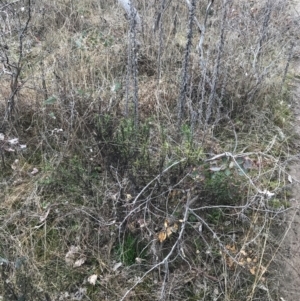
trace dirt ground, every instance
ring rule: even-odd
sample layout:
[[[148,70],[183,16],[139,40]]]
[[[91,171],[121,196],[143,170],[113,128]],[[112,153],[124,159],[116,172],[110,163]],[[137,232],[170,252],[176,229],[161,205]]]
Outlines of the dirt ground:
[[[287,214],[288,228],[281,246],[278,256],[278,260],[280,261],[282,268],[281,272],[278,271],[280,279],[280,290],[281,292],[280,301],[291,301],[300,300],[300,156],[297,156],[294,161],[290,165],[289,173],[292,177],[293,181],[293,197],[291,201],[292,209]],[[292,72],[295,76],[295,81],[294,85],[295,89],[293,97],[293,106],[295,117],[295,127],[296,133],[300,135],[300,82],[299,78],[300,74],[300,58],[293,62]],[[300,19],[300,0],[294,0],[292,6],[292,12],[296,19]],[[299,142],[298,148],[300,151],[300,140]],[[299,31],[300,29],[300,22],[299,24]]]

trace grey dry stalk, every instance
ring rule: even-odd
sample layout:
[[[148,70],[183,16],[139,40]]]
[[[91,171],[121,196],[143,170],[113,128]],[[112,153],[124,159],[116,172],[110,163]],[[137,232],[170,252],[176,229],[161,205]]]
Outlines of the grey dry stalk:
[[[160,10],[159,14],[158,12],[157,22],[156,22],[159,28],[159,40],[158,59],[158,63],[157,61],[158,69],[158,85],[161,78],[161,59],[163,52],[163,35],[164,31],[163,26],[163,17],[165,9],[165,0],[162,0]]]
[[[273,7],[273,5],[272,0],[269,0],[266,4],[264,12],[264,18],[262,24],[261,33],[259,39],[258,46],[256,52],[254,56],[253,64],[253,68],[256,70],[258,64],[260,60],[260,58],[263,52],[263,46],[268,34],[268,29],[270,21],[271,14]]]
[[[219,76],[220,72],[221,60],[223,52],[225,40],[225,31],[226,23],[227,9],[226,11],[227,0],[223,0],[222,11],[222,21],[220,27],[220,36],[218,48],[217,56],[214,68],[211,86],[211,90],[207,106],[205,124],[205,131],[206,129],[212,113],[212,110],[216,96],[216,93],[217,85],[220,79]],[[218,106],[217,111],[221,110]]]
[[[189,9],[188,27],[187,38],[183,63],[182,74],[180,93],[178,102],[177,119],[177,125],[178,133],[180,133],[184,114],[184,108],[186,100],[188,83],[188,78],[189,78],[188,74],[189,62],[192,44],[194,18],[196,5],[195,4],[196,0],[192,0]]]
[[[264,82],[263,82],[268,72],[267,68],[265,66],[263,71],[259,71],[259,67],[263,68],[262,63],[264,56],[264,46],[268,41],[269,23],[270,25],[271,16],[274,6],[274,1],[268,0],[264,8],[264,16],[261,28],[257,47],[256,48],[253,59],[252,66],[256,79],[256,84],[246,93],[246,98],[249,103],[255,98],[255,96],[259,91]]]
[[[128,57],[127,67],[126,82],[126,97],[125,112],[125,116],[128,117],[129,115],[129,104],[131,85],[132,83],[133,88],[132,95],[132,99],[134,110],[133,114],[135,130],[135,140],[137,140],[138,128],[139,122],[139,113],[138,106],[139,102],[138,93],[139,89],[138,82],[138,56],[139,44],[137,40],[137,28],[140,24],[138,22],[139,18],[136,10],[131,2],[128,2],[130,6],[130,27],[129,34]]]
[[[133,93],[134,115],[135,132],[137,135],[138,131],[138,127],[139,113],[138,107],[139,103],[138,93],[139,89],[138,82],[138,48],[139,46],[137,40],[137,34],[136,9],[135,11],[132,5],[131,6],[131,21],[130,30],[131,34],[132,56],[132,73],[134,89]]]
[[[279,92],[281,95],[283,88],[283,87],[285,83],[286,78],[290,65],[290,63],[294,55],[295,46],[295,42],[293,40],[290,45],[290,50],[289,48],[288,56],[286,64],[284,71],[284,72],[281,85]]]

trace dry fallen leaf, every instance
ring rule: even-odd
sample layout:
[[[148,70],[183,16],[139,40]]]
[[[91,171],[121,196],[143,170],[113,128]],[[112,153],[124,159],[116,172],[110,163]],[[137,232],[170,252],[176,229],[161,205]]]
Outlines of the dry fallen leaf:
[[[98,275],[96,274],[94,274],[88,277],[88,282],[93,285],[97,284],[96,283],[96,282]]]
[[[178,225],[176,222],[171,228],[172,232],[175,233],[178,231]]]
[[[170,236],[172,233],[171,227],[167,227],[165,231],[168,238],[169,236],[170,238]]]
[[[159,232],[158,237],[158,238],[161,243],[165,240],[167,236],[166,231],[162,230],[164,231]]]
[[[234,266],[234,262],[232,258],[231,257],[227,257],[226,261],[227,263],[227,265],[231,270]]]
[[[133,199],[132,195],[130,194],[126,194],[126,202],[128,202]]]
[[[247,256],[247,254],[244,249],[241,249],[240,252],[243,256]]]
[[[252,275],[255,275],[256,273],[256,267],[253,267],[249,270]]]
[[[74,263],[75,259],[75,255],[79,252],[80,248],[75,246],[71,246],[65,257],[66,264],[70,266],[72,266]]]
[[[230,251],[234,253],[236,253],[236,246],[234,245],[226,245],[225,248]]]
[[[122,266],[122,262],[119,262],[115,264],[113,268],[113,271],[115,271],[120,267]]]
[[[73,264],[74,269],[75,267],[79,267],[84,264],[85,260],[86,262],[86,257],[83,257],[75,261],[74,266]]]
[[[30,174],[33,175],[37,174],[39,171],[37,168],[33,168],[33,169]]]

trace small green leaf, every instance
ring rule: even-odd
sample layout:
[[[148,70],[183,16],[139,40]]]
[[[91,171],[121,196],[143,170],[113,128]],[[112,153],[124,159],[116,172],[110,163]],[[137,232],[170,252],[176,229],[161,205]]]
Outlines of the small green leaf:
[[[225,172],[226,177],[227,176],[231,175],[231,173],[230,169],[226,169]]]
[[[48,114],[52,119],[56,119],[56,117],[53,112],[51,112]]]
[[[85,91],[81,89],[79,89],[78,88],[77,93],[82,96],[85,95]]]
[[[237,158],[236,161],[239,165],[243,164],[244,160],[243,158]]]
[[[44,101],[45,106],[46,105],[49,105],[54,104],[57,100],[55,96],[52,96],[50,97]]]
[[[111,89],[113,92],[118,92],[121,88],[121,83],[117,82],[115,83],[114,83]]]

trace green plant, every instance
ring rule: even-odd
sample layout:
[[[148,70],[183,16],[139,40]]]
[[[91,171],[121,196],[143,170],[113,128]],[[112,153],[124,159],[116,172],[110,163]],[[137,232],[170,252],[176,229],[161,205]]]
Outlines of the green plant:
[[[223,216],[223,211],[220,209],[211,209],[207,214],[207,220],[211,223],[215,225],[218,225],[220,222]]]
[[[142,244],[140,244],[136,236],[135,238],[131,233],[127,233],[122,240],[118,244],[116,248],[116,253],[120,261],[121,260],[126,266],[130,266],[136,262],[136,258],[144,258],[145,256],[145,252],[142,247]]]
[[[270,199],[268,202],[268,206],[272,209],[279,210],[284,208],[285,209],[290,207],[292,205],[287,201],[283,199],[275,198],[274,199]]]
[[[213,203],[220,204],[236,204],[240,198],[240,179],[231,176],[226,174],[226,171],[219,171],[213,173],[205,182],[205,188],[207,193],[210,197],[210,199]]]
[[[181,128],[181,130],[184,140],[189,144],[191,144],[193,141],[193,135],[191,126],[187,124],[183,124]]]

